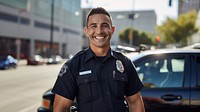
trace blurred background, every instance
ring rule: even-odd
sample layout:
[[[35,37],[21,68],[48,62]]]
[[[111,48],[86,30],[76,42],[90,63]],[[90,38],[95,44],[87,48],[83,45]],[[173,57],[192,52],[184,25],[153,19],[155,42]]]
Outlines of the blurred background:
[[[42,96],[45,91],[53,86],[61,67],[66,60],[70,58],[79,51],[89,46],[89,42],[83,31],[85,24],[86,16],[90,9],[94,7],[103,7],[109,11],[112,16],[113,23],[116,27],[116,30],[112,38],[111,43],[113,49],[123,52],[130,52],[139,50],[148,50],[168,48],[172,49],[181,48],[195,48],[200,49],[200,34],[199,30],[200,26],[200,15],[199,11],[200,7],[200,0],[0,0],[0,69],[17,68],[10,70],[0,70],[0,98],[2,101],[0,104],[0,111],[5,112],[34,112],[41,104]],[[31,65],[40,65],[38,66],[29,66]]]

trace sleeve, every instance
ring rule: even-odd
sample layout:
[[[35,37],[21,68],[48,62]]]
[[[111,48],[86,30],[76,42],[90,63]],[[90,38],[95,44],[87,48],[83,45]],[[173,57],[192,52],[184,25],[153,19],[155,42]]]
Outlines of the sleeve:
[[[75,97],[77,93],[77,87],[76,78],[72,71],[73,71],[71,66],[70,62],[68,62],[64,64],[60,70],[59,74],[52,90],[53,93],[60,95],[68,99],[73,100],[74,100]]]
[[[138,92],[144,87],[141,81],[138,76],[136,69],[133,63],[129,60],[128,63],[128,67],[127,65],[128,69],[127,68],[128,72],[127,70],[128,77],[128,81],[126,85],[125,91],[125,95],[128,96],[130,96],[136,94]]]

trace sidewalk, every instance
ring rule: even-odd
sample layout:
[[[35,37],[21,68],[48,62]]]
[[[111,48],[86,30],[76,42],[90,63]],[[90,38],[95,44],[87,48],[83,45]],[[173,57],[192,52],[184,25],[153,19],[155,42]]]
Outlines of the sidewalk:
[[[17,65],[20,66],[28,65],[27,64],[27,60],[26,59],[23,59],[19,60]]]

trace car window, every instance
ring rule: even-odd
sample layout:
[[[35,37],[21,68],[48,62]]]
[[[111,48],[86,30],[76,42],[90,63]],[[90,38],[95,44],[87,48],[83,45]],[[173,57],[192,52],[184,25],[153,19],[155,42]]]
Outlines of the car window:
[[[181,57],[174,57],[168,58],[170,57],[164,58],[151,58],[153,59],[148,58],[148,59],[143,61],[136,65],[136,69],[138,73],[139,77],[143,83],[145,87],[156,88],[173,87],[182,87],[183,83],[184,69],[184,65],[185,61],[183,56]]]

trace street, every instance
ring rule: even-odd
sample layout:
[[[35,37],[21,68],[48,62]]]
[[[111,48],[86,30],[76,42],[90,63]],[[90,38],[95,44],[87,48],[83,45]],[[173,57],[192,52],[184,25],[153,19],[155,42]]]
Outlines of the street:
[[[0,100],[1,98],[0,105],[0,111],[3,112],[36,112],[38,107],[41,105],[42,97],[43,93],[53,86],[54,83],[56,79],[61,66],[64,64],[62,63],[63,64],[52,65],[48,65],[44,64],[44,65],[35,66],[19,65],[16,69],[4,70],[0,70]]]

